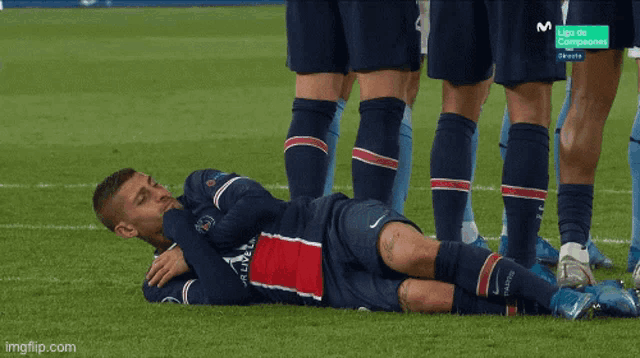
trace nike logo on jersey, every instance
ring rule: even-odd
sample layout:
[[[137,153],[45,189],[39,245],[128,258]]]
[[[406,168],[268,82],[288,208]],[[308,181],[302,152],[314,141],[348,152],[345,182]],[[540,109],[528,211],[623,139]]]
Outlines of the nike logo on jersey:
[[[372,228],[375,228],[381,221],[381,220],[387,216],[387,213],[384,214],[376,220],[373,224],[368,227]]]

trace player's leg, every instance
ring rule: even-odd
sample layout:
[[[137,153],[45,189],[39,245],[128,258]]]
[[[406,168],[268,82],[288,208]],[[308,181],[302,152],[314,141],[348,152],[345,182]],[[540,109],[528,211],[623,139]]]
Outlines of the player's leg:
[[[490,21],[500,24],[491,28],[492,48],[496,63],[495,82],[504,86],[511,125],[509,129],[507,148],[504,160],[501,191],[506,212],[508,241],[506,255],[526,267],[532,267],[536,262],[536,243],[548,187],[549,140],[548,130],[551,114],[551,89],[553,81],[565,79],[564,65],[555,62],[555,37],[553,32],[537,32],[536,25],[542,15],[554,24],[560,24],[562,20],[560,2],[502,2],[486,1]],[[514,13],[523,14],[522,21],[514,22],[512,18]],[[528,59],[525,61],[513,61],[514,56]],[[527,41],[532,38],[537,38],[535,42]]]
[[[632,181],[632,224],[631,243],[628,256],[627,265],[627,271],[632,273],[640,258],[640,48],[629,49],[629,57],[635,57],[638,70],[638,102],[637,111],[632,128],[628,150],[628,157]]]
[[[431,150],[430,170],[432,195],[437,236],[441,240],[462,241],[461,229],[468,195],[471,186],[472,164],[471,156],[472,140],[491,73],[492,62],[489,49],[488,30],[488,21],[483,14],[482,5],[477,2],[431,0],[428,73],[431,78],[442,79],[442,108]],[[469,60],[469,53],[474,53],[474,61]]]
[[[546,240],[538,236],[536,240],[536,259],[540,264],[556,265],[558,261],[559,252]],[[507,151],[508,135],[511,125],[511,123],[507,106],[505,106],[499,144],[501,158],[504,162]],[[500,244],[498,252],[502,255],[506,255],[508,246],[508,235],[506,210],[503,208],[502,219],[502,229],[500,239]],[[538,264],[537,268],[535,264],[536,270],[541,270],[546,272],[549,278],[553,275],[550,271],[539,265]]]
[[[486,241],[479,233],[475,220],[472,204],[472,188],[470,188],[468,194],[463,216],[462,228],[461,233],[463,242],[486,248],[489,248]],[[471,140],[471,174],[470,183],[473,184],[476,166],[479,131],[477,126]],[[483,82],[482,94],[484,98],[482,102],[484,106],[488,97],[490,88],[493,82],[492,79]]]
[[[406,105],[399,131],[398,146],[399,144],[398,166],[392,190],[392,201],[391,205],[393,209],[400,213],[404,213],[404,205],[408,196],[412,164],[412,150],[413,146],[412,125],[412,110],[419,91],[421,70],[416,71],[412,71],[410,79],[407,84],[406,93],[407,105]]]
[[[431,314],[436,313],[451,313],[465,315],[497,315],[514,316],[520,314],[532,315],[552,313],[552,312],[537,305],[534,301],[497,298],[490,299],[478,296],[452,284],[438,281],[410,278],[403,281],[398,290],[398,299],[404,312],[414,312]]]
[[[587,248],[590,228],[595,174],[601,149],[604,125],[617,91],[622,65],[622,52],[616,49],[630,46],[633,41],[632,1],[605,1],[596,2],[577,2],[570,4],[567,24],[608,25],[610,30],[610,50],[594,51],[587,51],[585,61],[574,63],[572,67],[572,90],[571,107],[561,131],[559,159],[560,184],[558,188],[558,221],[562,244],[558,269],[560,284],[568,286],[584,285],[594,280],[589,264],[589,252]]]
[[[327,175],[328,159],[327,133],[337,108],[337,102],[340,96],[347,67],[347,52],[340,18],[335,4],[328,2],[316,2],[288,1],[286,8],[287,42],[288,48],[287,64],[292,71],[296,72],[296,97],[293,102],[292,119],[284,146],[285,166],[287,174],[291,198],[302,196],[320,197],[323,193]]]
[[[454,285],[471,294],[466,297],[475,296],[489,298],[515,298],[537,303],[549,311],[557,310],[567,291],[559,291],[558,287],[549,283],[526,268],[489,250],[457,242],[426,239],[414,226],[401,222],[387,222],[379,233],[378,248],[379,254],[385,265],[395,271],[417,278],[434,280]],[[580,302],[581,312],[569,318],[584,314],[594,303],[594,298],[589,295],[581,295],[575,294]],[[447,309],[451,296],[436,296],[436,301],[446,303],[437,307],[441,309]],[[432,302],[430,296],[426,296],[427,302]]]
[[[340,135],[340,125],[343,113],[351,93],[356,76],[354,72],[350,72],[344,79],[340,95],[337,104],[337,108],[328,130],[326,143],[328,148],[328,166],[324,189],[324,195],[328,195],[332,193],[334,182],[336,164],[337,146]]]
[[[589,253],[586,246],[589,238],[593,200],[593,194],[596,170],[601,150],[604,125],[616,94],[621,71],[622,59],[621,50],[606,50],[595,52],[587,52],[585,61],[573,64],[572,75],[572,104],[561,131],[559,147],[559,161],[560,183],[558,187],[558,221],[562,244],[560,252],[560,264],[558,268],[560,284],[568,286],[584,285],[595,280],[589,269]]]
[[[399,151],[399,134],[405,108],[408,101],[406,89],[413,72],[420,69],[420,38],[415,23],[419,15],[418,7],[415,2],[402,2],[390,7],[386,2],[343,1],[339,3],[349,50],[349,65],[357,75],[360,88],[360,123],[352,155],[352,173],[355,198],[374,198],[390,205],[392,201],[392,191],[398,165]]]

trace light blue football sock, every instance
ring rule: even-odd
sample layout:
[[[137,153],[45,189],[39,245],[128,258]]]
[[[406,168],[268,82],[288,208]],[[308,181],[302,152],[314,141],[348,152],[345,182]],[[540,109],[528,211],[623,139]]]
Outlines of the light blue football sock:
[[[410,106],[406,104],[399,132],[398,145],[399,143],[399,150],[398,165],[392,191],[392,208],[399,213],[404,213],[404,207],[408,194],[412,165],[412,110]]]
[[[499,149],[500,147],[500,154],[503,161],[504,162],[507,150],[508,134],[511,126],[509,114],[507,106],[505,106],[501,131],[500,136]],[[503,225],[501,236],[507,236],[507,222],[506,211],[503,207],[502,221]]]
[[[560,113],[559,113],[554,134],[554,164],[557,188],[559,188],[560,184],[559,152],[560,144],[560,132],[563,125],[567,116],[569,109],[571,105],[571,77],[568,77],[565,89],[565,97]]]
[[[639,94],[638,103],[638,107],[632,129],[628,150],[628,158],[631,171],[632,183],[632,227],[631,246],[640,249],[640,96]]]
[[[340,122],[347,102],[343,99],[339,99],[337,102],[337,108],[327,134],[326,142],[328,147],[328,163],[327,174],[325,182],[324,191],[324,196],[331,194],[334,182],[336,163],[336,157],[337,145],[340,134]]]
[[[473,183],[475,174],[476,164],[476,156],[478,144],[478,140],[479,130],[477,126],[471,140],[471,162],[472,166],[471,171],[471,177],[470,182]],[[474,221],[474,215],[472,207],[472,191],[470,191],[467,197],[467,201],[464,213],[464,217],[463,221],[470,222]]]

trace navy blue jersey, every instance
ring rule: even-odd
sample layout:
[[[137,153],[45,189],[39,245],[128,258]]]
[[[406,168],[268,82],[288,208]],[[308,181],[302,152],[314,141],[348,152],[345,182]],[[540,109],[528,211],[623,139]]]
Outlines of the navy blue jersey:
[[[184,193],[179,199],[185,210],[172,210],[165,214],[164,223],[165,234],[182,248],[185,258],[195,275],[176,278],[169,284],[162,288],[143,286],[146,299],[155,302],[166,300],[183,303],[234,304],[245,302],[281,302],[299,304],[321,305],[323,285],[321,243],[327,215],[316,215],[311,213],[329,212],[326,208],[343,197],[340,193],[311,206],[309,197],[287,203],[275,198],[258,183],[248,178],[211,169],[195,171],[185,180]],[[233,289],[221,285],[215,278],[224,276],[226,281],[232,271],[234,278],[234,286],[238,291],[239,301],[224,298],[212,299],[205,291],[233,293]],[[262,266],[254,270],[254,279],[249,278],[249,266],[259,238],[264,249],[255,264]],[[208,283],[188,282],[196,278],[201,279],[204,274],[212,277]],[[228,268],[215,273],[209,261]],[[279,273],[289,272],[294,274],[293,281],[290,275],[270,275],[274,272]],[[287,253],[283,256],[273,257],[274,252]],[[324,208],[317,209],[318,204]],[[235,281],[242,284],[241,288]]]
[[[405,277],[392,272],[382,262],[377,252],[377,239],[379,232],[388,221],[412,222],[380,203],[372,200],[353,200],[339,193],[316,199],[301,197],[289,202],[276,199],[258,183],[248,178],[209,169],[194,172],[186,179],[184,193],[179,199],[184,204],[184,210],[173,209],[164,214],[164,234],[180,246],[191,269],[190,273],[174,279],[162,289],[143,285],[145,296],[151,302],[171,302],[227,305],[261,302],[353,308],[363,306],[373,310],[398,310],[397,289]]]

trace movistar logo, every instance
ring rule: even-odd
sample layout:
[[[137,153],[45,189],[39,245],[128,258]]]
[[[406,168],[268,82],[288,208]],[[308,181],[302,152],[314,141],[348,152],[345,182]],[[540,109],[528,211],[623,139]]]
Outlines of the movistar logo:
[[[540,22],[538,22],[536,28],[537,28],[537,32],[545,32],[552,29],[552,25],[550,21],[547,21],[544,25]]]

